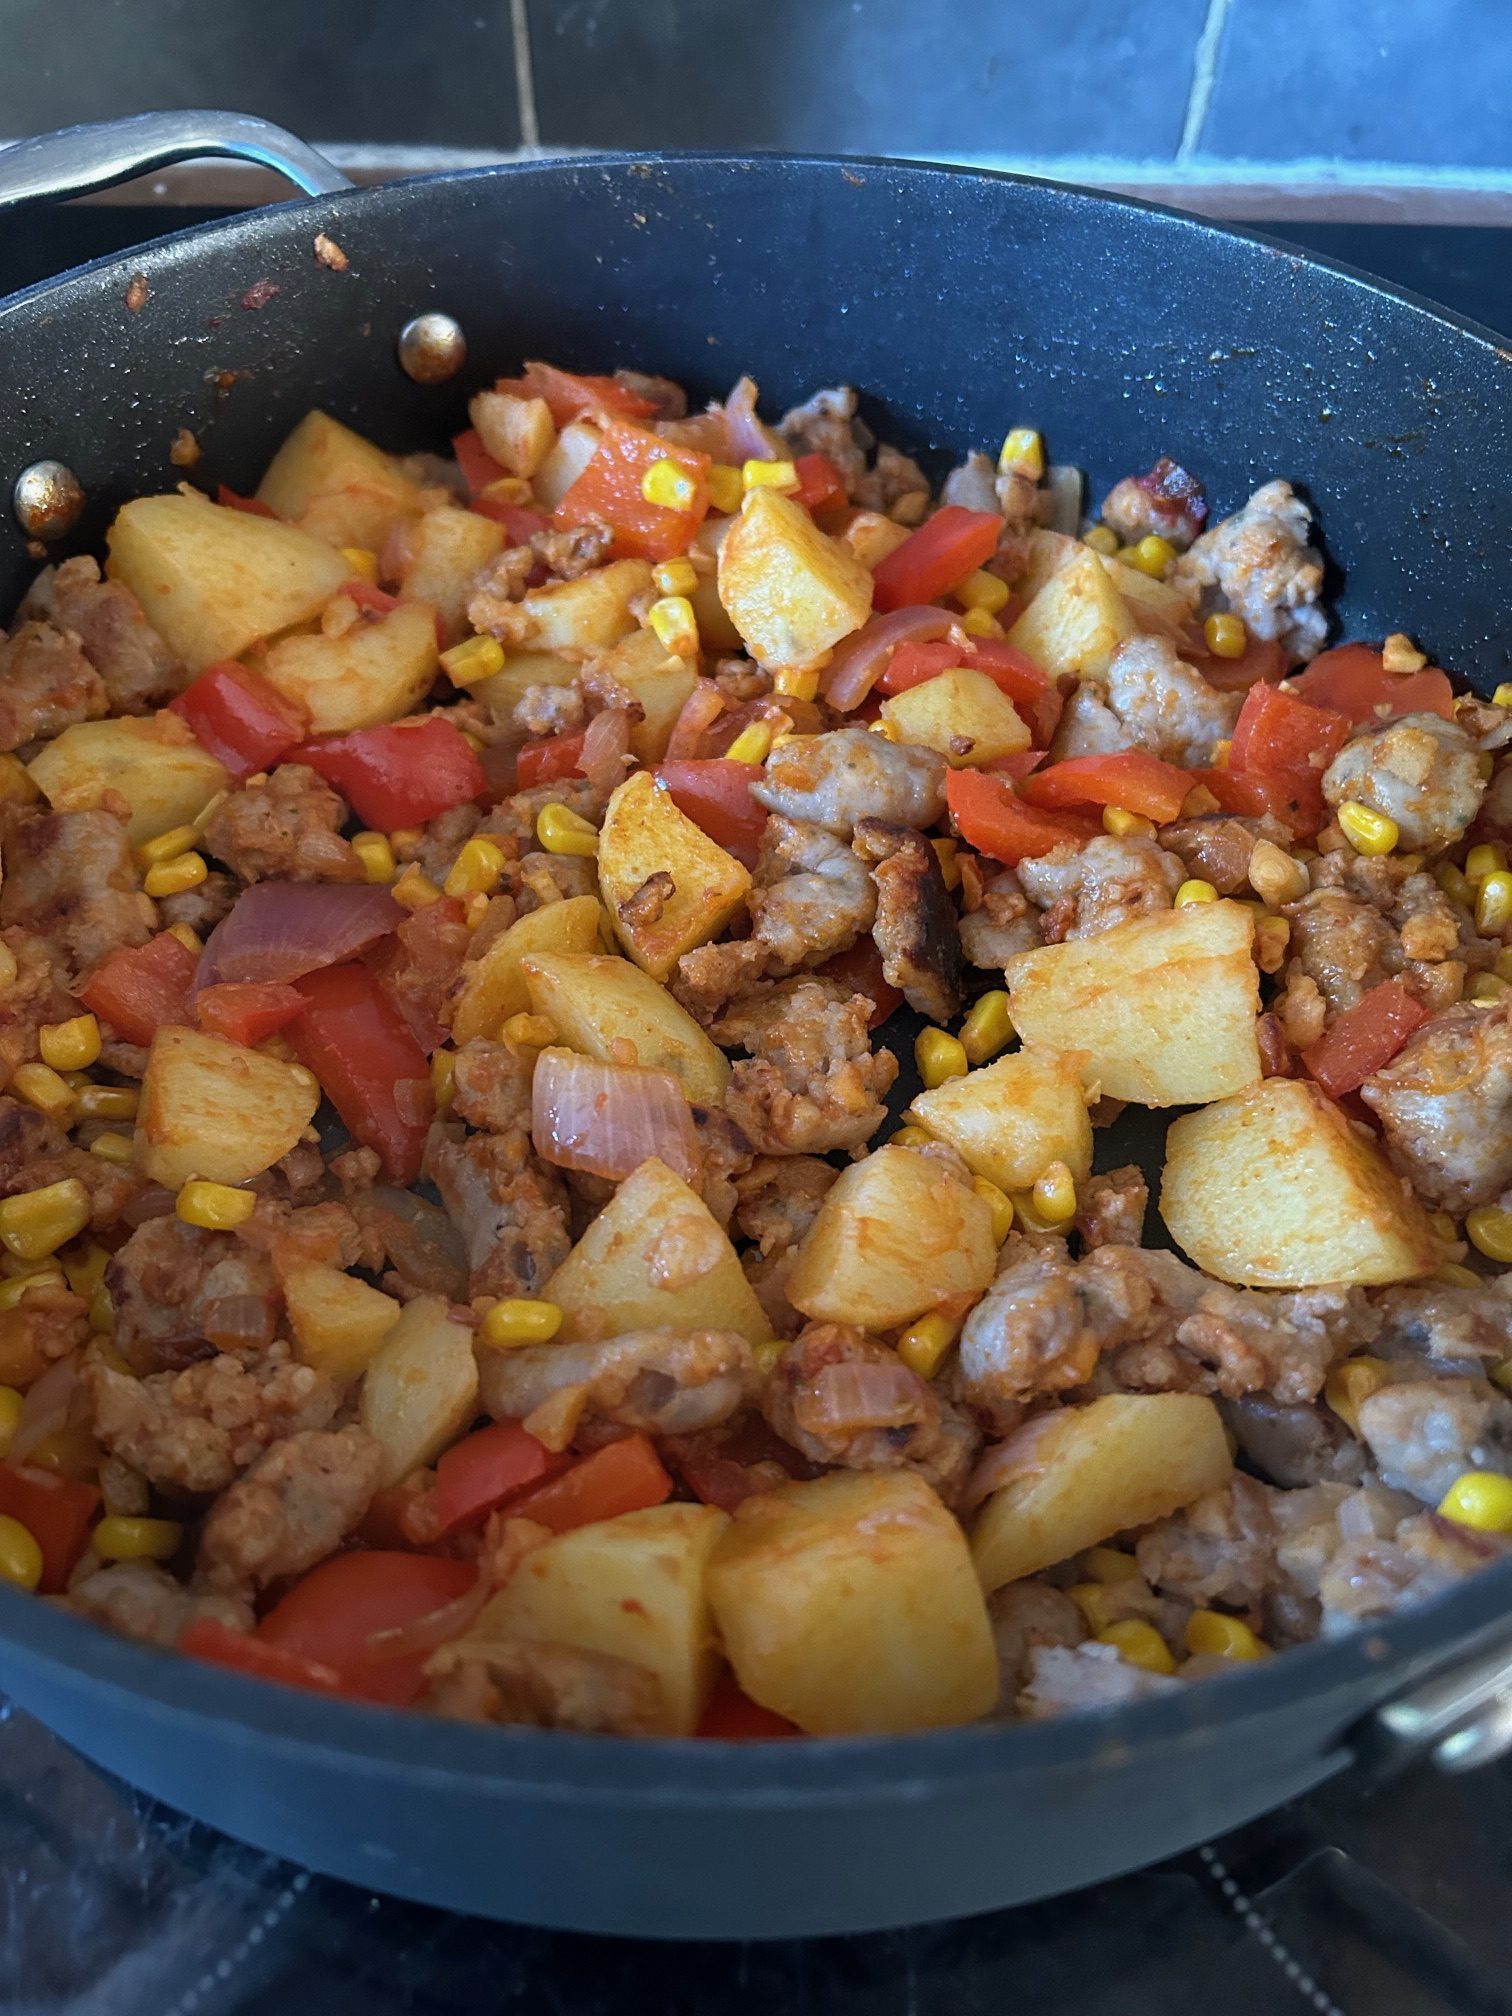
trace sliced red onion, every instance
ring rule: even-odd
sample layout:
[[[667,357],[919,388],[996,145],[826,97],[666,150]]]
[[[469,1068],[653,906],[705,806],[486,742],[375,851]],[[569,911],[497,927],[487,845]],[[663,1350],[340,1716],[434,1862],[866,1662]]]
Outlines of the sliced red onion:
[[[363,1656],[369,1661],[380,1663],[426,1654],[462,1634],[480,1613],[492,1593],[491,1578],[485,1565],[480,1562],[477,1578],[470,1588],[436,1609],[400,1625],[379,1630],[368,1635]]]
[[[357,1207],[361,1223],[377,1232],[389,1260],[405,1282],[427,1294],[439,1294],[451,1300],[465,1297],[468,1278],[467,1261],[459,1231],[438,1206],[408,1190],[377,1183],[361,1197]]]
[[[1079,533],[1083,514],[1085,479],[1083,471],[1073,465],[1051,465],[1046,472],[1046,487],[1049,503],[1048,527],[1057,533],[1074,537]]]
[[[994,1492],[1016,1478],[1034,1470],[1038,1449],[1058,1424],[1059,1410],[1055,1409],[1033,1418],[1014,1431],[1008,1438],[990,1448],[980,1460],[968,1479],[958,1507],[963,1515],[968,1513]]]
[[[286,982],[351,958],[394,930],[407,914],[382,886],[259,882],[247,888],[208,938],[196,972],[195,990],[220,982]]]
[[[911,606],[871,618],[861,629],[837,647],[820,683],[824,699],[835,709],[846,712],[862,704],[883,671],[894,648],[905,640],[926,641],[944,636],[959,618],[959,613],[932,606]]]
[[[7,1451],[7,1461],[14,1463],[21,1462],[50,1435],[64,1428],[68,1422],[71,1403],[78,1387],[79,1361],[76,1354],[70,1354],[52,1364],[29,1388],[24,1398],[17,1425]]]
[[[595,716],[586,730],[578,768],[595,790],[606,793],[611,792],[624,780],[630,743],[631,715],[625,708],[608,708]]]
[[[854,1433],[896,1427],[919,1421],[921,1410],[920,1380],[902,1363],[841,1362],[822,1367],[803,1398],[802,1414],[804,1426],[831,1433]]]
[[[779,438],[757,418],[755,408],[759,390],[755,381],[748,376],[742,376],[723,405],[723,412],[730,461],[738,464],[748,459],[771,460],[783,458],[785,450]]]
[[[665,754],[668,760],[696,758],[704,753],[702,746],[705,733],[720,717],[725,707],[725,697],[721,690],[712,680],[699,678],[673,725]]]
[[[532,1089],[532,1139],[538,1155],[553,1164],[620,1181],[651,1156],[658,1158],[690,1184],[699,1171],[698,1142],[687,1102],[674,1076],[660,1070],[606,1065],[561,1048],[543,1050],[535,1067]]]

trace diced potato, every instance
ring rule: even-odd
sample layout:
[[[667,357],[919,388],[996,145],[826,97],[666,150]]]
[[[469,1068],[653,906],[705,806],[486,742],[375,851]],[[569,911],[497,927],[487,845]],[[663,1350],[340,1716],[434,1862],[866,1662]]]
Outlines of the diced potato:
[[[487,452],[513,476],[529,479],[535,476],[556,443],[557,431],[545,400],[486,390],[476,395],[469,404],[469,416]]]
[[[1054,573],[1009,632],[1008,642],[1029,654],[1052,678],[1074,673],[1097,679],[1105,674],[1113,650],[1139,628],[1098,555],[1086,548]]]
[[[395,459],[340,422],[317,410],[308,414],[286,439],[266,471],[256,495],[282,520],[334,545],[378,551],[396,520],[419,513],[419,487],[404,474]]]
[[[1210,1399],[1194,1394],[1108,1395],[1083,1406],[1062,1408],[1032,1420],[1016,1432],[1010,1445],[1020,1459],[984,1506],[974,1528],[971,1549],[982,1584],[987,1591],[1059,1563],[1126,1530],[1163,1518],[1229,1481],[1234,1466],[1218,1410]]]
[[[324,1263],[305,1262],[284,1269],[283,1286],[288,1316],[299,1358],[344,1385],[353,1381],[367,1369],[379,1348],[399,1320],[402,1304],[352,1275]]]
[[[1027,606],[1056,573],[1089,550],[1080,539],[1046,529],[1039,529],[1029,535],[1028,557],[1025,569],[1014,584],[1015,592]]]
[[[532,486],[537,504],[546,513],[552,512],[586,468],[596,452],[602,439],[601,430],[587,421],[573,421],[561,430],[556,442],[537,470]]]
[[[997,1257],[990,1208],[980,1196],[949,1174],[937,1160],[898,1146],[884,1146],[844,1171],[828,1193],[800,1246],[786,1291],[793,1306],[814,1319],[850,1323],[878,1332],[906,1323],[954,1295],[983,1291],[993,1279]]]
[[[642,711],[642,719],[631,726],[631,748],[639,763],[654,764],[664,757],[671,732],[697,680],[696,662],[668,652],[649,627],[632,632],[603,657],[602,670],[626,686]],[[700,625],[700,635],[706,648],[720,648]],[[712,579],[707,587],[713,595]]]
[[[601,1520],[558,1535],[529,1554],[504,1587],[487,1605],[461,1642],[463,1651],[520,1642],[565,1646],[629,1662],[653,1674],[660,1683],[661,1710],[646,1734],[691,1736],[703,1712],[719,1661],[705,1586],[708,1557],[729,1523],[728,1515],[712,1506],[674,1503]]]
[[[122,507],[108,532],[108,573],[134,591],[150,623],[192,671],[214,661],[239,657],[254,643],[314,619],[350,573],[349,563],[330,545],[291,525],[212,504],[196,494],[137,497]]]
[[[945,671],[882,703],[881,715],[897,729],[899,741],[930,747],[943,755],[952,769],[980,765],[1027,748],[1033,737],[1010,700],[990,677],[974,669],[956,668]]]
[[[1051,1050],[1033,1044],[919,1095],[910,1108],[911,1118],[956,1149],[972,1170],[1007,1191],[1029,1189],[1052,1160],[1064,1161],[1079,1184],[1090,1174],[1093,1148],[1092,1129],[1081,1084],[1087,1052]]]
[[[465,615],[475,578],[495,560],[504,547],[506,536],[503,525],[479,513],[447,507],[424,513],[408,530],[399,588],[402,599],[428,603],[439,612],[449,641],[456,642],[471,631]]]
[[[871,572],[910,535],[910,529],[877,512],[862,510],[855,513],[839,535],[840,539]]]
[[[433,1459],[471,1422],[477,1410],[478,1374],[471,1328],[450,1319],[443,1299],[425,1296],[408,1303],[367,1367],[358,1402],[358,1422],[383,1448],[380,1485],[392,1484]]]
[[[1169,1128],[1160,1209],[1172,1236],[1199,1268],[1229,1282],[1265,1288],[1300,1288],[1331,1283],[1378,1284],[1410,1279],[1432,1271],[1443,1257],[1423,1207],[1386,1163],[1370,1134],[1354,1125],[1320,1089],[1306,1081],[1270,1077],[1247,1091],[1180,1118]]]
[[[808,666],[865,622],[871,610],[873,584],[869,570],[850,548],[820,531],[803,508],[773,488],[758,488],[748,493],[739,518],[731,526],[719,551],[718,596],[752,656],[767,668]]]
[[[519,605],[535,626],[529,640],[533,650],[583,657],[616,644],[638,626],[629,604],[653,590],[652,570],[648,561],[624,558],[575,579],[554,583],[529,591]]]
[[[462,988],[452,1008],[451,1021],[454,1042],[459,1045],[481,1037],[497,1039],[503,1020],[530,1009],[530,996],[520,964],[525,957],[541,953],[587,954],[596,950],[603,913],[597,897],[583,896],[550,903],[521,917],[486,947],[480,957],[462,967]]]
[[[688,818],[647,770],[631,774],[611,795],[601,828],[598,859],[600,890],[618,938],[632,959],[655,979],[665,980],[682,954],[713,939],[744,900],[751,885],[751,874]],[[637,917],[633,900],[652,875],[661,871],[672,876],[672,891],[655,916]]]
[[[131,808],[127,831],[133,847],[195,820],[211,799],[233,781],[223,767],[199,742],[179,715],[166,710],[148,718],[122,717],[71,725],[46,745],[27,767],[29,776],[55,810],[90,809],[99,806],[106,791],[120,795]]]
[[[985,1601],[960,1527],[925,1481],[910,1472],[834,1473],[745,1498],[713,1551],[708,1568],[709,1596],[721,1639],[743,1691],[813,1735],[904,1733],[971,1721],[989,1712],[998,1696],[998,1668]]]
[[[304,634],[284,638],[270,646],[257,668],[281,693],[307,710],[313,733],[345,732],[396,720],[413,711],[428,692],[436,676],[438,655],[434,611],[428,604],[408,600],[382,616],[358,622],[342,635]]]
[[[624,1061],[673,1073],[693,1103],[719,1104],[730,1075],[730,1063],[672,994],[627,959],[552,952],[531,954],[520,962],[534,1011],[550,1018],[567,1046],[606,1062]],[[617,1048],[628,1044],[632,1056]]]
[[[149,1178],[175,1190],[194,1177],[231,1185],[241,1184],[271,1167],[297,1144],[316,1111],[321,1093],[312,1074],[301,1067],[209,1034],[174,1025],[159,1027],[149,1053],[134,1138],[137,1164]]]
[[[581,661],[547,651],[510,651],[501,672],[477,679],[454,682],[469,686],[472,695],[496,713],[508,714],[531,686],[569,686],[576,683],[583,670]]]
[[[728,1238],[698,1195],[658,1158],[648,1158],[625,1179],[548,1283],[543,1297],[562,1308],[561,1342],[596,1340],[648,1328],[719,1329],[736,1332],[755,1344],[769,1340],[773,1332]]]
[[[1180,590],[1114,558],[1104,556],[1103,563],[1134,619],[1141,628],[1157,629],[1173,634],[1185,633],[1193,618],[1193,603]]]
[[[1258,974],[1252,954],[1253,915],[1243,904],[1223,901],[1140,915],[1086,939],[1073,939],[1013,956],[1005,967],[1012,1020],[1023,1037],[1057,1048],[1077,1048],[1091,1053],[1087,1073],[1110,1096],[1153,1107],[1206,1103],[1254,1083],[1261,1075],[1256,1023],[1259,1007]]]

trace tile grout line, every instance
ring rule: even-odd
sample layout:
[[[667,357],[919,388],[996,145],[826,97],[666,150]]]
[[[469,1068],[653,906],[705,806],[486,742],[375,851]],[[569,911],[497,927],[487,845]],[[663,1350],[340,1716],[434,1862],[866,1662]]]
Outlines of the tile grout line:
[[[1195,48],[1192,77],[1181,135],[1175,158],[1178,164],[1189,162],[1200,145],[1214,89],[1223,33],[1232,0],[1209,0],[1206,17]]]
[[[527,0],[509,0],[522,152],[539,149],[540,141],[531,37]]]

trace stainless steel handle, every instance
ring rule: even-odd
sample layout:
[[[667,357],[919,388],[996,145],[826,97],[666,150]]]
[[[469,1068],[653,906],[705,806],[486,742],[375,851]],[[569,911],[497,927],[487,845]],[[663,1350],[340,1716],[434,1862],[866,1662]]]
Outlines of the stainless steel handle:
[[[1512,1750],[1512,1648],[1504,1642],[1425,1681],[1377,1711],[1374,1730],[1366,1748],[1389,1761],[1428,1755],[1439,1768],[1455,1773],[1479,1768]]]
[[[271,167],[311,195],[332,194],[352,187],[350,180],[307,144],[270,122],[249,115],[211,110],[146,113],[116,121],[77,126],[26,139],[0,151],[0,210],[39,200],[71,197],[111,186],[178,161],[207,156],[229,156]]]

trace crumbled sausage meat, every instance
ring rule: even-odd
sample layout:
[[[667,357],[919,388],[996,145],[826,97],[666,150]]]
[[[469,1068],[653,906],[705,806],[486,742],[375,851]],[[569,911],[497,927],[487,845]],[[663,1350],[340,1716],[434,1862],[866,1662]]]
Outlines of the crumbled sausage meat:
[[[726,1096],[726,1108],[759,1154],[823,1153],[838,1149],[860,1150],[885,1118],[883,1099],[897,1075],[897,1061],[888,1051],[873,1055],[869,1039],[870,1000],[813,980],[786,981],[752,1008],[729,1014],[713,1028],[717,1042],[743,1045],[753,1054],[735,1065]]]
[[[1203,530],[1207,517],[1206,495],[1202,483],[1169,457],[1161,456],[1144,476],[1128,476],[1116,483],[1103,502],[1101,517],[1126,546],[1148,536],[1161,536],[1180,551],[1187,549]]]
[[[471,1274],[470,1294],[500,1297],[537,1296],[571,1247],[567,1224],[567,1195],[560,1178],[533,1155],[527,1138],[516,1132],[505,1135],[477,1134],[465,1140],[433,1139],[427,1166],[449,1215],[461,1233]]]
[[[203,847],[244,882],[273,879],[300,881],[363,882],[367,871],[339,830],[348,815],[343,801],[315,772],[300,764],[286,763],[274,770],[264,783],[247,785],[231,793],[211,817],[203,836]]]
[[[472,1127],[494,1133],[528,1132],[531,1124],[531,1066],[509,1045],[477,1038],[459,1047],[455,1054],[452,1106],[457,1116]]]
[[[134,715],[147,713],[177,692],[186,680],[186,672],[148,621],[134,593],[120,581],[102,580],[96,560],[82,554],[40,574],[27,595],[22,614],[41,618],[78,639],[84,655],[102,681],[112,713]]]
[[[277,1292],[270,1258],[230,1234],[201,1230],[169,1215],[150,1220],[136,1229],[107,1264],[106,1283],[114,1307],[114,1346],[136,1371],[146,1373],[180,1367],[215,1350],[260,1351],[273,1341],[277,1319]]]
[[[102,717],[110,710],[104,685],[74,638],[40,622],[21,623],[10,638],[0,640],[0,750],[13,751],[31,742],[55,736],[70,725]]]
[[[895,744],[862,728],[844,728],[824,734],[792,739],[772,749],[761,782],[752,786],[752,794],[763,807],[792,819],[812,821],[849,840],[858,820],[871,817],[918,829],[934,823],[944,811],[945,759],[934,751],[910,744]]]
[[[949,1504],[959,1495],[981,1440],[969,1421],[926,1381],[900,1363],[895,1352],[847,1324],[813,1323],[787,1346],[761,1391],[761,1408],[772,1429],[811,1462],[861,1470],[908,1468],[918,1471]],[[864,1377],[867,1367],[882,1375],[874,1392]]]
[[[1201,1496],[1177,1514],[1148,1528],[1136,1545],[1136,1561],[1151,1587],[1203,1607],[1217,1603],[1236,1610],[1254,1607],[1276,1579],[1275,1536],[1271,1508],[1273,1493],[1255,1480],[1238,1473],[1227,1486]]]
[[[888,984],[901,990],[912,1009],[936,1022],[946,1022],[960,1010],[964,973],[956,916],[935,849],[916,831],[877,819],[858,821],[852,843],[855,853],[871,865],[877,903],[873,934]]]
[[[278,1578],[300,1574],[332,1553],[363,1516],[378,1484],[384,1455],[380,1445],[359,1426],[297,1432],[269,1448],[213,1504],[201,1530],[197,1564],[199,1579],[208,1587],[227,1590],[262,1589]]]
[[[202,1616],[234,1629],[249,1630],[253,1621],[250,1606],[234,1596],[208,1593],[193,1594],[164,1569],[147,1559],[108,1563],[92,1571],[70,1587],[66,1605],[76,1613],[141,1642],[168,1648],[176,1645],[189,1624]]]
[[[969,888],[969,880],[977,882],[974,905],[970,900],[958,927],[962,953],[971,964],[983,968],[1002,968],[1012,957],[1041,943],[1038,913],[1031,906],[1015,871],[1007,867],[983,883],[976,869],[967,867],[976,857],[968,856],[961,858],[963,892]]]
[[[1457,1478],[1471,1468],[1512,1474],[1512,1401],[1481,1378],[1436,1378],[1389,1383],[1379,1388],[1357,1406],[1359,1431],[1387,1485],[1409,1493],[1435,1507]]]
[[[1196,669],[1181,661],[1170,638],[1148,633],[1128,639],[1113,651],[1104,681],[1083,683],[1064,711],[1052,749],[1056,758],[1138,748],[1180,766],[1211,766],[1217,741],[1231,736],[1243,695],[1217,692]]]
[[[1338,753],[1323,777],[1323,795],[1335,808],[1352,800],[1391,818],[1398,827],[1403,848],[1433,851],[1459,838],[1474,821],[1486,788],[1475,743],[1460,724],[1423,712],[1359,731]]]
[[[1184,863],[1153,840],[1136,835],[1121,837],[1100,835],[1082,844],[1063,842],[1041,857],[1023,860],[1017,872],[1024,891],[1046,911],[1040,927],[1047,943],[1092,936],[1147,912],[1170,909],[1185,875]]]
[[[1128,1165],[1093,1177],[1078,1188],[1077,1230],[1087,1251],[1106,1246],[1141,1247],[1149,1199],[1148,1183],[1138,1165]]]
[[[854,852],[822,825],[777,816],[768,819],[761,841],[754,883],[749,896],[753,941],[767,952],[767,970],[791,973],[822,961],[847,947],[872,926],[877,900],[872,878]]]
[[[1512,1185],[1512,1003],[1465,1004],[1433,1018],[1416,1032],[1392,1060],[1361,1085],[1361,1097],[1378,1115],[1392,1162],[1430,1204],[1458,1213],[1493,1201]]]
[[[1316,655],[1326,637],[1327,619],[1319,605],[1324,573],[1321,554],[1308,543],[1313,517],[1308,507],[1282,479],[1259,487],[1241,509],[1202,535],[1172,569],[1173,584],[1216,593],[1224,605],[1242,617],[1250,633],[1263,640],[1279,640],[1293,660],[1305,661]]]
[[[29,813],[11,823],[4,842],[4,879],[0,891],[0,926],[19,925],[58,945],[76,974],[86,973],[112,950],[143,944],[153,931],[157,912],[142,891],[123,820],[108,809]]]
[[[755,1398],[759,1381],[750,1344],[736,1332],[680,1330],[637,1330],[599,1343],[559,1343],[484,1354],[480,1367],[480,1404],[498,1419],[530,1419],[549,1409],[563,1445],[581,1424],[592,1421],[658,1434],[691,1432],[721,1423]],[[537,1431],[555,1444],[557,1437],[543,1424]]]

